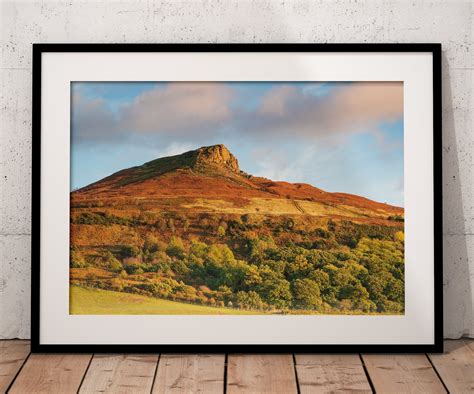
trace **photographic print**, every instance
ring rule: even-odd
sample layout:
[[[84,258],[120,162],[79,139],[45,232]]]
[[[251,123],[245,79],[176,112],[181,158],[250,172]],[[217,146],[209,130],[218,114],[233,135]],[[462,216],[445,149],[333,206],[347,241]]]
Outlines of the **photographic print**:
[[[220,315],[271,314],[402,315],[405,310],[404,249],[404,145],[403,82],[71,82],[70,297],[70,314]]]

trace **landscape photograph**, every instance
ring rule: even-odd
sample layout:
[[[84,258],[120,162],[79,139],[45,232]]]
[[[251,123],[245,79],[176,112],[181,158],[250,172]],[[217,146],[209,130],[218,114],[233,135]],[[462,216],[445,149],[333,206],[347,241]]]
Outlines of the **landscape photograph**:
[[[357,315],[401,315],[405,314],[403,119],[403,82],[282,82],[72,82],[71,89],[70,282],[69,314],[87,315],[270,315],[274,314]]]

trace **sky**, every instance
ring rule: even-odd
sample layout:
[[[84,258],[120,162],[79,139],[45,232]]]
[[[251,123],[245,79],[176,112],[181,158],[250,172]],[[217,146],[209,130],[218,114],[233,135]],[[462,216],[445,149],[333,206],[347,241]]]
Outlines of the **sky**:
[[[80,188],[122,169],[142,164],[156,158],[178,154],[204,146],[223,143],[237,157],[241,169],[250,174],[280,181],[307,183],[330,192],[345,192],[363,196],[378,201],[403,207],[403,82],[72,82],[71,87],[71,189]]]

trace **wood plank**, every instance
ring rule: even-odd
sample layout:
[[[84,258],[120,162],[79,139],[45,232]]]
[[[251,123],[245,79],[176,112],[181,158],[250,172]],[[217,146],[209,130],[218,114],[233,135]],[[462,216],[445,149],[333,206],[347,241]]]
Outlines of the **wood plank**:
[[[297,376],[301,393],[329,393],[345,391],[356,391],[362,393],[371,393],[372,391],[364,370],[363,365],[358,355],[326,355],[304,354],[304,355],[295,355]]]
[[[153,393],[195,393],[199,392],[208,393],[224,393],[225,355],[161,355],[153,389]]]
[[[71,393],[76,393],[78,389],[91,359],[92,355],[54,355],[32,354],[28,359],[11,388],[10,393],[53,393],[55,392],[64,394]]]
[[[227,380],[227,391],[229,394],[236,393],[297,393],[297,386],[293,360],[293,355],[229,355],[228,359]]]
[[[119,392],[150,393],[152,387],[158,359],[158,355],[94,355],[94,356],[81,386],[80,393],[88,393],[109,392],[114,393]]]
[[[445,348],[445,354],[434,354],[429,356],[438,373],[446,386],[451,393],[470,393],[474,392],[474,340],[447,340],[444,342]]]
[[[437,393],[446,393],[445,389],[431,365],[428,359],[425,355],[363,355],[362,357],[371,380],[376,392],[391,393],[418,393],[422,392]]]
[[[11,383],[24,363],[30,352],[30,342],[21,340],[7,340],[5,341],[0,341],[0,393],[6,392]]]

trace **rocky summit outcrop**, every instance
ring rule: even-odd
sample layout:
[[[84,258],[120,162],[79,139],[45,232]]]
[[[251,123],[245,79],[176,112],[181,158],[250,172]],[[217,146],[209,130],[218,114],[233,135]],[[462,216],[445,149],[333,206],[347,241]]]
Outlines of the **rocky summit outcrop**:
[[[223,167],[227,169],[237,173],[240,171],[238,161],[236,157],[229,151],[225,145],[221,144],[206,147],[202,147],[196,150],[196,164],[201,165],[209,165]]]

